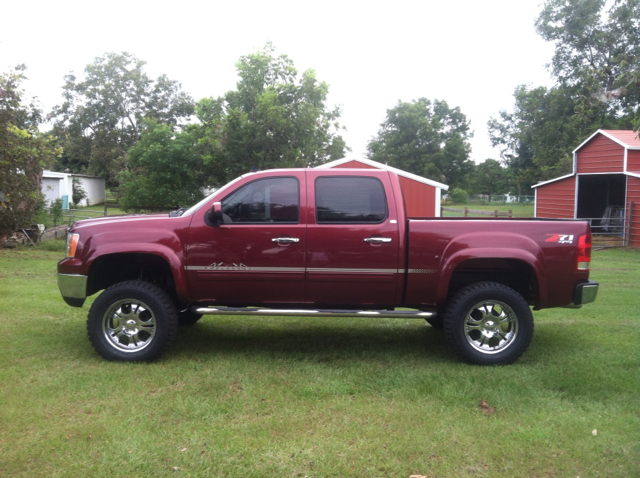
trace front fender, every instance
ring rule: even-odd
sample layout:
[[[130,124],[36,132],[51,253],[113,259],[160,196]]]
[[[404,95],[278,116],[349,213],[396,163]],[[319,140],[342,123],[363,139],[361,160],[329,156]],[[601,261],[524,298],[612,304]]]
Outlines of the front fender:
[[[185,256],[182,243],[176,234],[165,229],[141,228],[133,231],[124,238],[122,232],[102,232],[91,235],[82,245],[81,257],[75,259],[80,260],[86,273],[90,274],[91,267],[95,262],[99,258],[114,254],[148,254],[160,257],[169,265],[173,278],[179,300],[186,302],[190,302],[190,295],[184,270]]]

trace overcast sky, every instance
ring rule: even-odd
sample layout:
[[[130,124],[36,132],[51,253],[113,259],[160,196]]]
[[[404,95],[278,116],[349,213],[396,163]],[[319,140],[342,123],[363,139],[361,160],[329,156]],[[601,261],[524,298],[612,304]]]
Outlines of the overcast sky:
[[[104,1],[39,0],[28,2],[4,2],[0,12],[0,73],[20,63],[27,64],[27,93],[38,97],[45,112],[60,102],[64,75],[73,70],[79,76],[86,65],[106,52],[128,52],[147,62],[147,72],[154,77],[164,73],[181,84],[196,100],[209,96],[216,97],[235,87],[237,80],[235,65],[240,56],[254,52],[272,40],[278,54],[288,54],[300,72],[313,67],[318,80],[329,83],[329,104],[342,106],[341,124],[347,128],[343,135],[356,156],[365,154],[367,142],[376,135],[388,109],[400,101],[409,101],[422,97],[445,100],[451,107],[459,106],[470,121],[474,132],[472,158],[478,163],[489,157],[498,159],[498,152],[491,148],[485,123],[502,109],[512,109],[514,88],[518,85],[549,86],[553,83],[545,66],[550,60],[554,49],[534,32],[534,22],[541,8],[541,0],[385,1],[328,0],[317,2],[275,0],[215,1]]]

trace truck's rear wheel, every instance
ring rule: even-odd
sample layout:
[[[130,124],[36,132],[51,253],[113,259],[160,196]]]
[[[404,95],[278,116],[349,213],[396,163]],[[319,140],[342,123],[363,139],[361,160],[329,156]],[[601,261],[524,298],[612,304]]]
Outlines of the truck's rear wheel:
[[[520,357],[527,349],[533,336],[534,325],[531,310],[523,297],[514,290],[500,283],[488,282],[481,282],[467,286],[456,293],[449,303],[444,313],[444,329],[449,341],[455,350],[468,362],[483,365],[497,365],[511,363]]]
[[[156,358],[166,350],[176,336],[178,319],[176,308],[170,296],[157,286],[143,281],[127,281],[115,285],[105,290],[94,302],[88,314],[87,329],[89,338],[96,351],[106,359],[122,361],[147,361]]]

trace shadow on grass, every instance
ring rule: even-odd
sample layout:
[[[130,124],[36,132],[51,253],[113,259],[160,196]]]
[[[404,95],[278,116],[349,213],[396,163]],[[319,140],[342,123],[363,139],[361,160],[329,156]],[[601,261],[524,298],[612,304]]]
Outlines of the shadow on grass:
[[[410,358],[416,359],[459,361],[450,349],[443,332],[417,320],[413,321],[368,323],[348,321],[342,322],[338,319],[308,319],[293,321],[289,319],[267,319],[265,323],[253,318],[242,318],[219,320],[205,317],[197,325],[180,328],[177,339],[167,356],[195,356],[236,355],[267,356],[271,359],[329,362],[343,359],[354,360],[362,359],[393,360]]]

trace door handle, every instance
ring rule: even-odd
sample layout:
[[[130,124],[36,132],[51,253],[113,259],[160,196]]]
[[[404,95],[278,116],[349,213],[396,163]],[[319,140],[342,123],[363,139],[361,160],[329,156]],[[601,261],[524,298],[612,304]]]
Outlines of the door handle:
[[[297,243],[299,242],[299,238],[285,237],[281,237],[277,238],[272,238],[272,242],[275,242],[279,244],[284,244]]]
[[[392,238],[382,237],[372,237],[368,238],[364,239],[365,242],[378,244],[383,243],[388,243],[392,242]]]

